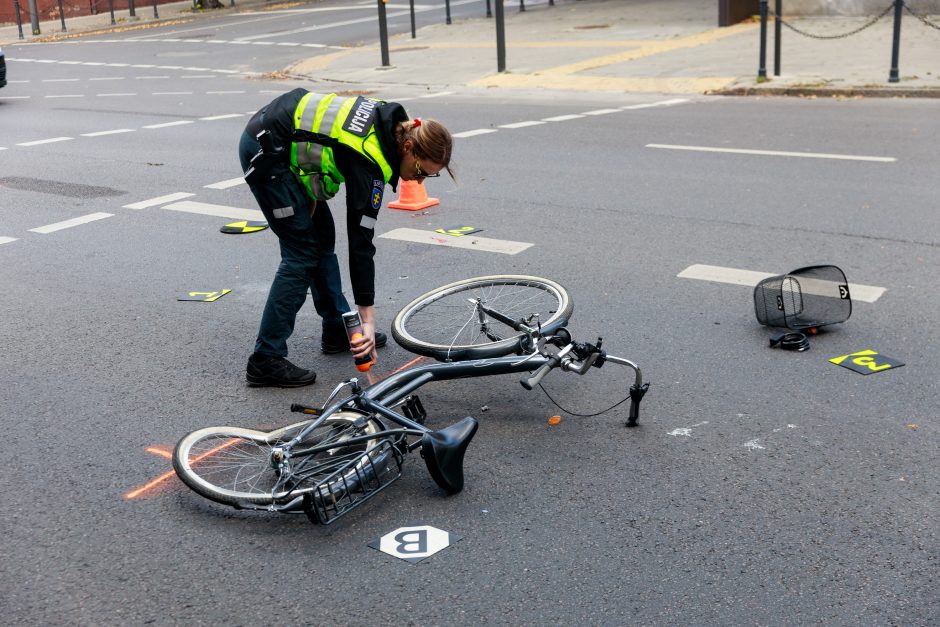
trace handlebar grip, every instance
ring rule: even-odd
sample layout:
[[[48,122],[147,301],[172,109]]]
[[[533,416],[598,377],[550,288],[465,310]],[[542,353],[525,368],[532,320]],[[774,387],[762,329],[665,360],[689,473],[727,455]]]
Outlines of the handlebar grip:
[[[537,370],[533,376],[526,378],[520,380],[521,385],[527,390],[531,391],[548,373],[552,369],[558,366],[561,362],[561,358],[557,356],[552,356],[546,363]]]

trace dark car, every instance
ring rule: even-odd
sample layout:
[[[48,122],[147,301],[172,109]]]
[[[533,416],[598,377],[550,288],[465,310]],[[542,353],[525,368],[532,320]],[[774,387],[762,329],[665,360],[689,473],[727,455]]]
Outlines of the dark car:
[[[0,50],[0,87],[6,86],[6,69],[5,58],[1,47]]]

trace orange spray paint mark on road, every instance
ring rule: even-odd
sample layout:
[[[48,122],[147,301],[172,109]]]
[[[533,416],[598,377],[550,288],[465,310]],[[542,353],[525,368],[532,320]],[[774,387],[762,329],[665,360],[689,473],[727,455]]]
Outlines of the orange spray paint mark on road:
[[[124,499],[129,500],[134,499],[150,490],[175,475],[175,471],[171,470],[154,479],[143,486],[125,494]],[[232,440],[210,450],[191,460],[191,463],[196,463],[222,450],[231,446],[240,440],[233,438]],[[172,459],[172,455],[165,450],[157,447],[147,447],[147,451],[158,455]]]

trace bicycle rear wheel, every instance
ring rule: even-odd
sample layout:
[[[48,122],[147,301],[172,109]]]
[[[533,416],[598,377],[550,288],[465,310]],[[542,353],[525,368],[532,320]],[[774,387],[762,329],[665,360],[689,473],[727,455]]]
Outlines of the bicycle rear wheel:
[[[314,489],[321,479],[329,476],[360,457],[364,465],[370,461],[364,453],[377,441],[385,427],[375,419],[362,420],[363,416],[353,411],[342,411],[331,416],[300,442],[294,450],[335,443],[336,447],[292,460],[292,471],[303,478],[302,484],[274,493],[274,488],[278,480],[278,471],[271,462],[272,449],[289,441],[310,424],[309,420],[270,432],[222,426],[205,428],[188,434],[176,446],[173,455],[173,467],[180,479],[201,496],[226,505],[245,503],[261,505],[287,501]],[[375,434],[377,438],[345,445],[344,441],[354,437]],[[349,472],[354,474],[357,464],[353,464]]]
[[[495,275],[468,279],[449,284],[422,295],[404,307],[397,315],[392,326],[392,335],[402,347],[412,352],[444,361],[490,358],[507,355],[518,350],[523,334],[483,313],[476,305],[476,301],[514,320],[527,319],[533,327],[536,323],[535,313],[543,331],[547,334],[566,324],[573,311],[573,304],[565,288],[553,281],[537,277],[518,275]]]

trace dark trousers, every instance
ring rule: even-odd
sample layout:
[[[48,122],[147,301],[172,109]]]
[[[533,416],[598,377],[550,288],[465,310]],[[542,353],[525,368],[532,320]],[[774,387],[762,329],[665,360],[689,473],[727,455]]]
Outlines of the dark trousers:
[[[310,290],[317,313],[322,317],[323,334],[343,336],[345,332],[341,314],[351,310],[343,294],[338,262],[335,252],[335,225],[327,202],[317,201],[311,215],[314,203],[286,163],[276,165],[260,184],[249,186],[272,230],[279,239],[281,259],[264,308],[254,352],[287,357],[287,340],[293,332],[296,317]],[[239,154],[243,171],[248,169],[250,160],[260,148],[256,139],[246,131],[241,135]]]

